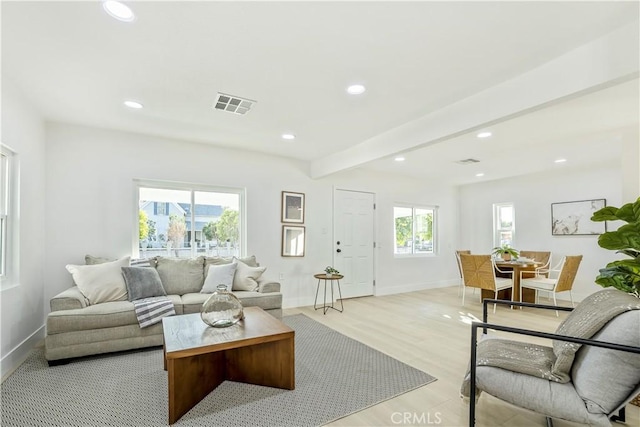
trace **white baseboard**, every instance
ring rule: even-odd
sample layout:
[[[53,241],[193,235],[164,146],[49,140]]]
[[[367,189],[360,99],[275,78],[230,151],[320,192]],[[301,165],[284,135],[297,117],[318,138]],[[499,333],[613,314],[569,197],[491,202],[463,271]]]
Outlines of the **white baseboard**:
[[[2,381],[3,381],[16,369],[22,364],[27,357],[30,351],[42,341],[45,337],[45,325],[43,325],[34,332],[6,355],[0,360],[0,369]]]
[[[378,285],[374,290],[374,296],[381,296],[431,289],[455,286],[459,286],[459,279],[453,280],[445,280],[434,282],[427,282],[380,288]],[[314,305],[314,297],[301,297],[297,298],[283,298],[283,309],[310,306]],[[323,304],[321,300],[319,304]]]
[[[292,298],[288,299],[283,299],[283,309],[300,307],[311,306],[313,305],[314,301],[312,298]]]

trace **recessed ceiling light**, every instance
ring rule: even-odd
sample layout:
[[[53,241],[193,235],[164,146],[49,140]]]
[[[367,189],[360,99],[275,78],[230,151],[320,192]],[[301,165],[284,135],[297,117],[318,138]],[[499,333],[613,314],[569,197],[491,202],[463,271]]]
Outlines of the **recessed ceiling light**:
[[[365,86],[360,84],[355,84],[347,87],[347,91],[349,94],[358,95],[364,93],[366,90]]]
[[[492,133],[488,131],[484,131],[477,134],[477,138],[486,138],[491,136],[492,134]]]
[[[394,160],[397,162],[401,162],[405,161],[405,157],[401,156],[397,156],[399,157],[395,157]]]
[[[566,159],[562,158],[554,160],[555,163],[563,163],[567,161]]]
[[[130,108],[135,109],[139,109],[143,108],[143,105],[140,103],[136,101],[126,100],[128,101],[124,101],[124,105]]]
[[[485,174],[481,172],[482,173],[478,173],[474,176],[478,177],[481,177],[485,175]]]
[[[120,21],[125,22],[131,22],[135,20],[135,16],[131,9],[123,3],[116,1],[109,0],[103,2],[103,7],[106,12],[114,18]]]
[[[286,140],[294,140],[296,138],[294,134],[289,133],[285,133],[281,135],[282,138]]]

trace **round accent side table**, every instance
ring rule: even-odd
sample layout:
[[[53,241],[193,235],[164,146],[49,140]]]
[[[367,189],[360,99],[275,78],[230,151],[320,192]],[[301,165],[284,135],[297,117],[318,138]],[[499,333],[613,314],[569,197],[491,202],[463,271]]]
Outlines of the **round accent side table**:
[[[323,309],[323,314],[326,314],[329,309],[333,309],[339,312],[343,312],[344,308],[342,298],[340,284],[339,280],[345,276],[338,274],[332,274],[329,278],[325,273],[320,273],[313,276],[318,279],[318,281],[314,303],[314,310]],[[324,279],[324,291],[323,306],[317,306],[317,302],[319,290],[320,282]],[[337,284],[338,290],[340,298],[341,308],[337,309],[334,305],[334,282],[338,283]],[[329,306],[326,301],[327,295],[327,282],[331,283],[330,284],[331,292],[331,302]]]

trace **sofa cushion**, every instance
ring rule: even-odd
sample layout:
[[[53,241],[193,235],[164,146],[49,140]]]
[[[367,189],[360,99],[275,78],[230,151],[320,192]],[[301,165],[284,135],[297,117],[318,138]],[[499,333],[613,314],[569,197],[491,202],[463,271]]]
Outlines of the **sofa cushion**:
[[[132,301],[145,298],[161,296],[165,296],[166,294],[159,275],[156,269],[145,267],[122,267],[122,271],[127,289],[128,295],[128,300]]]
[[[49,313],[47,317],[47,335],[51,335],[76,331],[83,331],[134,325],[139,328],[139,325],[135,313],[133,303],[128,301],[115,301],[89,306],[85,308],[59,311]],[[173,303],[177,314],[183,314],[180,296],[174,295],[167,296]]]
[[[233,293],[240,301],[244,307],[249,307],[256,306],[266,310],[280,309],[282,306],[282,294],[278,292],[264,294],[259,292],[239,291],[234,291]],[[212,294],[194,293],[190,293],[188,294],[182,295],[182,306],[184,314],[199,313],[203,304]]]
[[[167,294],[181,295],[193,292],[198,292],[202,289],[204,281],[204,256],[194,258],[178,258],[156,257],[156,268],[159,274],[163,286]]]
[[[237,266],[237,263],[230,263],[232,264],[218,265],[210,265],[204,283],[201,293],[211,293],[216,291],[218,285],[222,284],[226,286],[228,290],[232,289],[233,281]]]
[[[577,353],[572,369],[572,380],[578,393],[586,403],[587,410],[592,413],[609,414],[640,385],[640,354],[635,354],[604,349],[591,346],[583,346]],[[604,326],[592,339],[596,340],[632,346],[640,346],[640,310],[634,310],[620,314]],[[615,377],[615,381],[610,380]]]
[[[116,261],[92,265],[67,265],[66,269],[72,274],[73,280],[90,304],[95,304],[112,301],[119,301],[127,299],[127,292],[125,283],[122,275],[121,268],[129,265],[130,257],[125,257]]]
[[[232,291],[257,291],[259,286],[257,280],[263,274],[267,267],[251,267],[243,262],[238,261],[236,271],[233,280],[233,284]]]

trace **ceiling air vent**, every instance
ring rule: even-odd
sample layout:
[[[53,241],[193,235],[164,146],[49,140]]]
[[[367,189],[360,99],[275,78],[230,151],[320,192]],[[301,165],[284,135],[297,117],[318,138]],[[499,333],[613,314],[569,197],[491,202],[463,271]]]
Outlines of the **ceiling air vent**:
[[[222,93],[218,93],[218,94],[213,106],[215,110],[216,109],[236,114],[243,115],[247,113],[251,108],[256,101],[251,100],[242,98],[235,96]]]
[[[468,159],[464,159],[456,161],[456,163],[463,165],[473,164],[475,163],[479,163],[480,161],[476,159],[470,158],[466,158]]]

